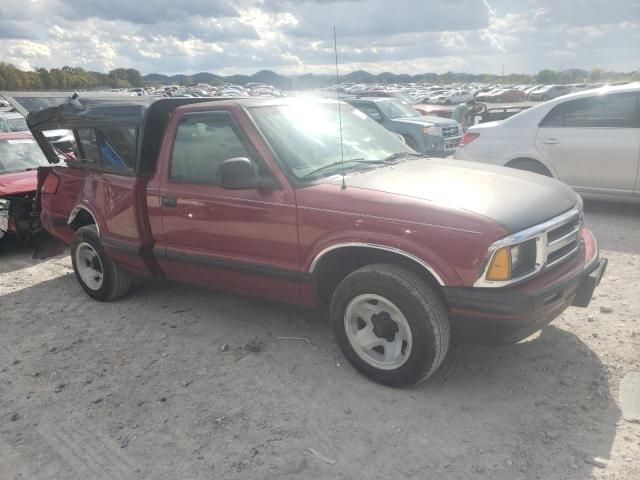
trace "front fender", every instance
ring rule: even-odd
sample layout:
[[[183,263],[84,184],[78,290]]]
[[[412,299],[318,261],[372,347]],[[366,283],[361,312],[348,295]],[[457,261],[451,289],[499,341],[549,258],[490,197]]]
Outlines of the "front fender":
[[[410,259],[430,273],[441,286],[462,285],[462,280],[453,266],[449,262],[426,245],[408,238],[368,231],[344,231],[333,232],[318,239],[309,249],[303,264],[303,270],[312,274],[325,255],[340,248],[347,248],[351,247],[386,251]]]

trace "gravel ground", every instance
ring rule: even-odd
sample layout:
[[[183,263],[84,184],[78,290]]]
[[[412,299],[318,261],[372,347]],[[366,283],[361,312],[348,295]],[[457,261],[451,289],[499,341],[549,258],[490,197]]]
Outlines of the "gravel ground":
[[[29,249],[8,244],[0,245],[0,479],[84,479],[319,478],[352,479],[402,478],[573,479],[640,479],[640,424],[624,421],[619,408],[619,382],[627,372],[640,370],[640,214],[638,206],[587,203],[587,218],[610,262],[608,272],[589,309],[571,309],[529,341],[506,347],[457,346],[433,378],[416,388],[396,390],[370,383],[347,364],[335,345],[323,313],[164,282],[146,281],[120,302],[99,304],[85,297],[73,276],[68,256],[41,262],[31,260]]]

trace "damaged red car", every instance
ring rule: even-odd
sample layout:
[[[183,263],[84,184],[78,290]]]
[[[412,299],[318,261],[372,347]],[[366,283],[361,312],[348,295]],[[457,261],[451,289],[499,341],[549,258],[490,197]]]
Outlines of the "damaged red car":
[[[0,133],[0,238],[9,235],[16,237],[20,240],[29,240],[42,229],[38,214],[34,212],[34,204],[37,187],[37,170],[39,166],[49,165],[40,148],[30,133],[19,133]]]

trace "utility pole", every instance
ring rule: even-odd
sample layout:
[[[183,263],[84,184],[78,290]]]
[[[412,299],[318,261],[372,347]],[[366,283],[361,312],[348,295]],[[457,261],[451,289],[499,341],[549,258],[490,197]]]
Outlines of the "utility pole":
[[[504,77],[505,73],[504,64],[502,66],[502,77]]]

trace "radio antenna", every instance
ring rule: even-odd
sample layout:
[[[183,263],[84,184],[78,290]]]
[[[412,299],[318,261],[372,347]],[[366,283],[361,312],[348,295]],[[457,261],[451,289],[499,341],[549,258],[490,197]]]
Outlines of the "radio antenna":
[[[340,87],[340,83],[338,61],[337,41],[336,32],[336,27],[334,26],[333,28],[334,44],[336,75],[337,92],[338,108],[339,126],[340,144],[341,164],[342,184],[342,189],[346,189],[345,173],[344,168],[344,161],[343,140],[342,127],[341,110]]]

